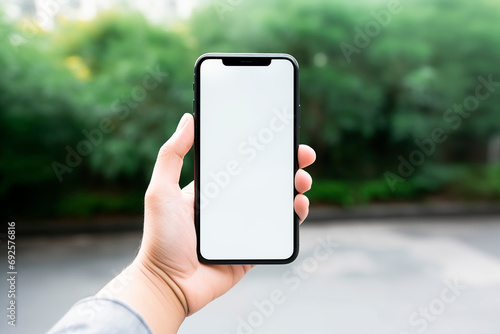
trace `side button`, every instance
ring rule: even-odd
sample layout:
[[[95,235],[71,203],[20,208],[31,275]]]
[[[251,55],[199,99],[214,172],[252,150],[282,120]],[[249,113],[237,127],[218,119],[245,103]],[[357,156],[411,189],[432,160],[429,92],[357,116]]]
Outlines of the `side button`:
[[[301,106],[299,103],[298,110],[298,118],[299,130],[301,127]]]

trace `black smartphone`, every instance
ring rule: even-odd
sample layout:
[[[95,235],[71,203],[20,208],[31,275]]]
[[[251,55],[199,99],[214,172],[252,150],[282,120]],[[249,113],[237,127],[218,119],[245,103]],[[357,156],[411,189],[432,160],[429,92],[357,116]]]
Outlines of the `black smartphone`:
[[[292,56],[285,54],[239,54],[209,53],[199,57],[195,64],[194,75],[195,159],[195,224],[197,236],[197,252],[200,262],[211,264],[283,264],[291,262],[297,257],[299,248],[298,233],[299,220],[294,210],[294,198],[296,194],[294,179],[298,166],[297,155],[299,136],[300,110],[299,103],[299,65]]]

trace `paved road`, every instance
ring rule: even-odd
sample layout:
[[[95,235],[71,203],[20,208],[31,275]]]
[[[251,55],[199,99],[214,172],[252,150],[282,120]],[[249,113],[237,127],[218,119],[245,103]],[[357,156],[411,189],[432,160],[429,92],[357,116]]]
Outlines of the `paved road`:
[[[331,333],[354,334],[473,333],[500,334],[500,217],[485,218],[415,219],[375,221],[355,221],[309,224],[301,227],[301,254],[295,263],[285,266],[262,266],[255,268],[231,291],[188,319],[178,333],[263,334],[322,334]],[[119,271],[132,259],[139,244],[140,233],[127,233],[116,235],[83,235],[67,237],[18,239],[18,283],[19,299],[18,327],[14,329],[7,326],[5,316],[1,316],[0,333],[43,333],[78,299],[94,293]],[[5,285],[0,285],[3,300]]]

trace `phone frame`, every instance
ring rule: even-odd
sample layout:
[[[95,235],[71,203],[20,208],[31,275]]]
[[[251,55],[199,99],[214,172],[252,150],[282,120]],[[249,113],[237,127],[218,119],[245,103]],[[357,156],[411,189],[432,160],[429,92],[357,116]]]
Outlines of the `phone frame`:
[[[293,235],[293,253],[289,258],[283,259],[207,259],[202,256],[200,248],[200,138],[200,119],[198,116],[200,113],[200,76],[201,64],[208,59],[221,59],[226,66],[265,66],[269,64],[272,59],[285,59],[291,62],[293,66],[294,89],[293,106],[294,116],[293,120],[294,124],[294,174],[290,182],[294,189],[294,198],[297,194],[295,183],[295,175],[298,169],[298,152],[300,125],[299,82],[299,65],[295,58],[288,54],[272,53],[207,53],[202,55],[196,60],[194,68],[194,79],[193,88],[194,92],[193,107],[193,113],[195,124],[194,147],[195,175],[194,180],[195,198],[194,205],[196,237],[197,239],[196,248],[198,259],[201,263],[210,264],[285,264],[290,263],[295,260],[299,252],[299,219],[294,208]]]

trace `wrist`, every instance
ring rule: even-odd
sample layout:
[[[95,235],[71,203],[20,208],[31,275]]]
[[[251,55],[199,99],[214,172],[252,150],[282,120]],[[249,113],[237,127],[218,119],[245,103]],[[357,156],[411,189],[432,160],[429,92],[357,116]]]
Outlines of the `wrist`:
[[[141,251],[130,266],[142,280],[145,287],[145,293],[150,296],[144,295],[145,302],[148,304],[148,313],[150,319],[144,316],[152,328],[154,333],[169,333],[172,331],[166,331],[165,328],[171,328],[175,334],[188,313],[188,308],[186,300],[181,290],[173,280],[163,271],[154,264],[147,256],[143,256]]]
[[[116,298],[126,303],[140,314],[155,334],[164,333],[176,333],[185,318],[187,314],[187,305],[181,291],[173,281],[164,273],[160,271],[149,261],[138,255],[131,265],[116,277],[96,295]],[[117,281],[124,286],[120,289],[116,289]]]

